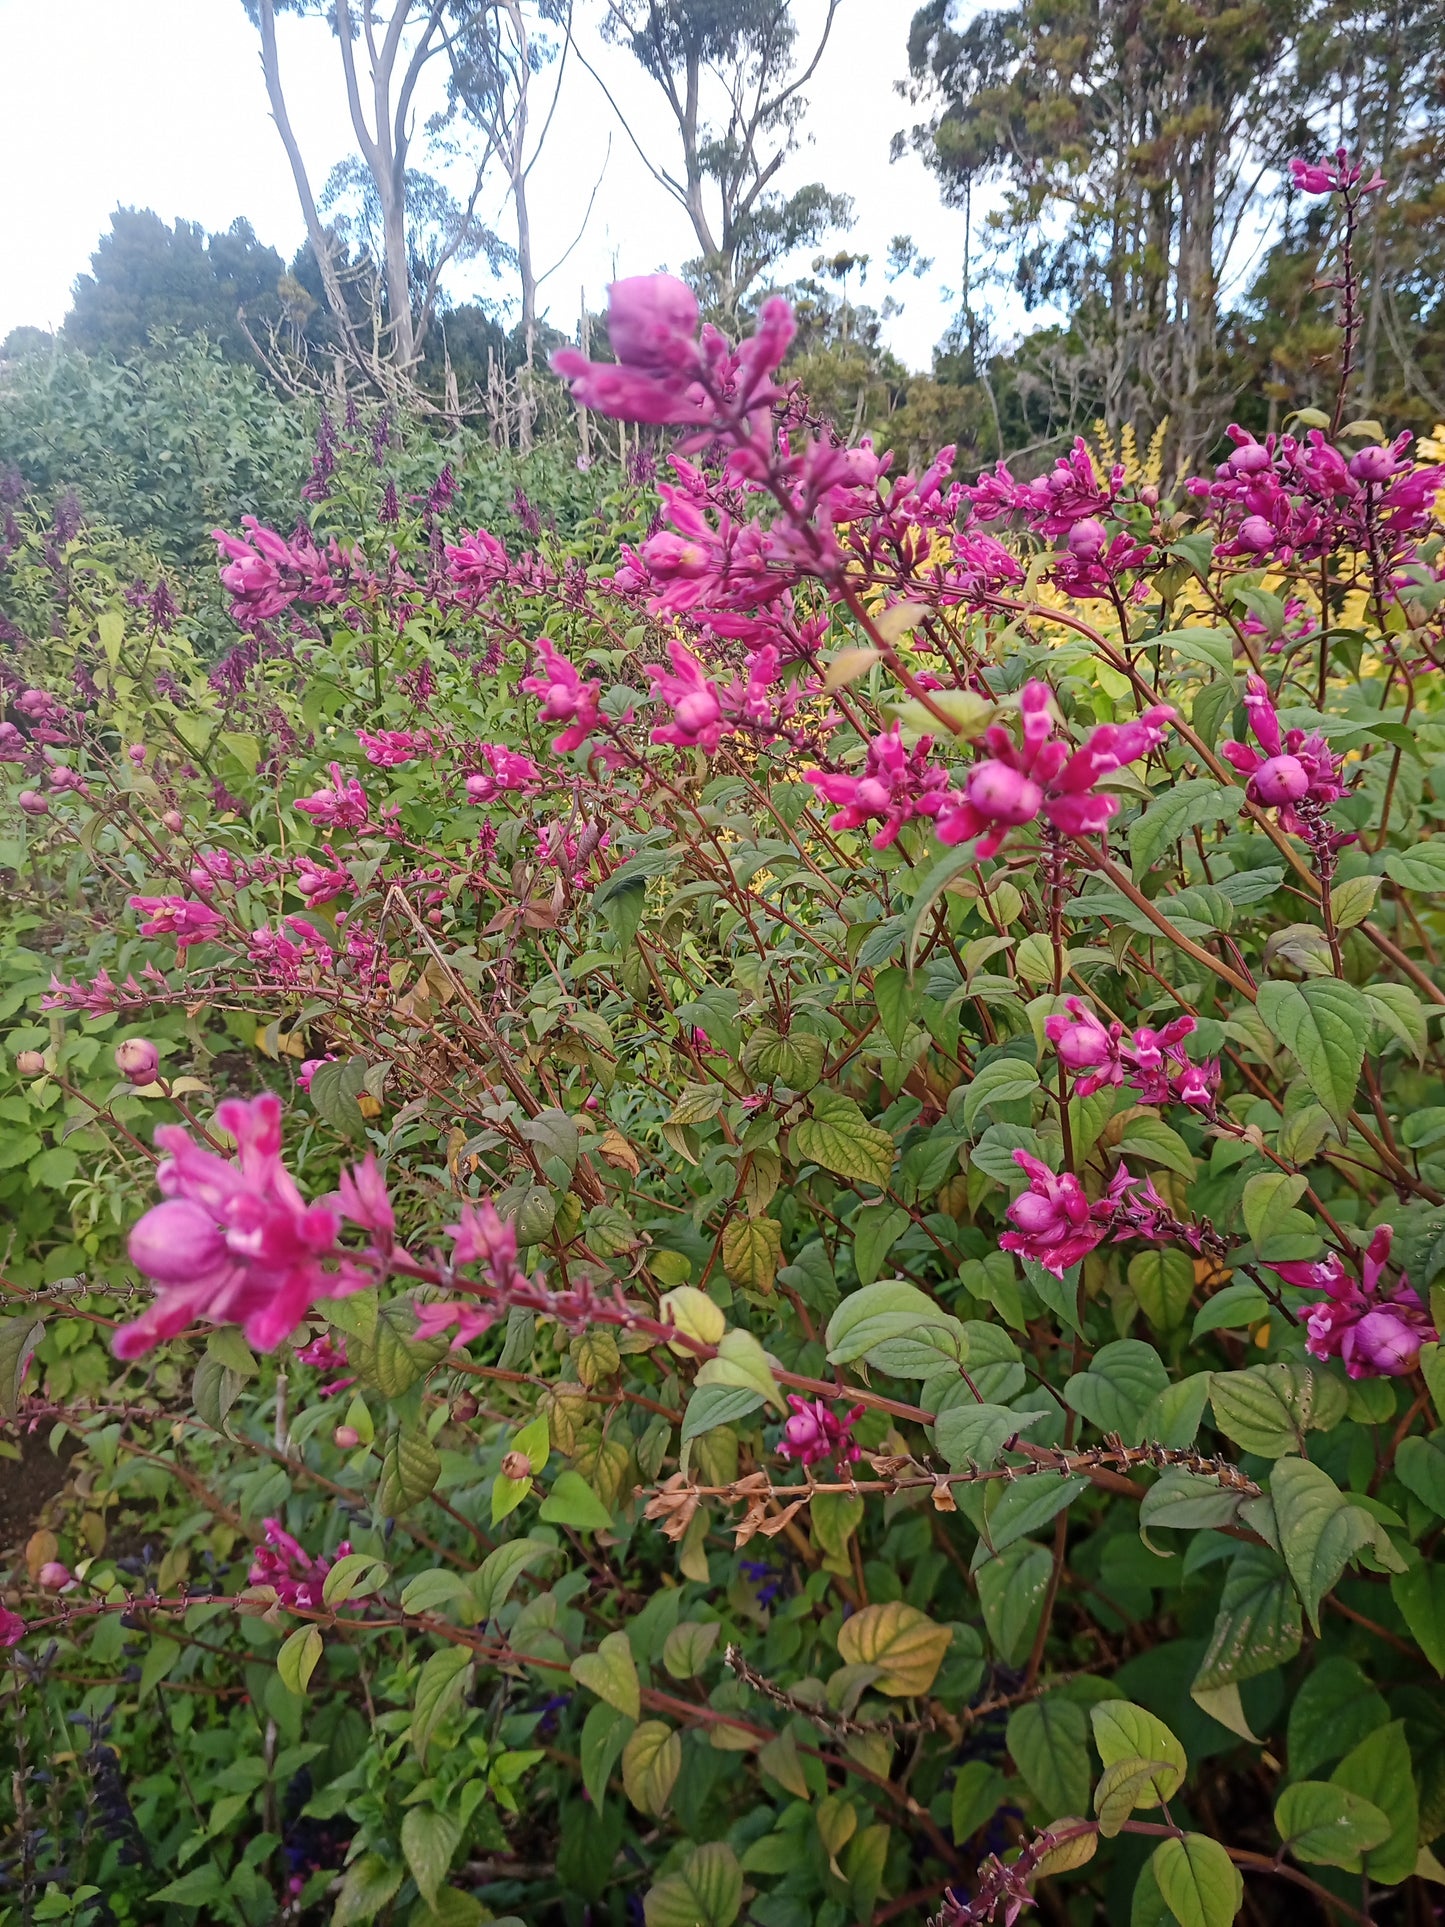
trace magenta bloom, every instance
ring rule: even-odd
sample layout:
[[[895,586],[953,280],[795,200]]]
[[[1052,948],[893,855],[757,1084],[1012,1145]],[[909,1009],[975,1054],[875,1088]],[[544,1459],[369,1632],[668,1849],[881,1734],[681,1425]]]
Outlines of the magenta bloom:
[[[337,1061],[334,1053],[327,1053],[321,1057],[304,1060],[297,1073],[297,1083],[300,1089],[309,1094],[313,1078],[320,1067],[325,1063]]]
[[[234,537],[219,529],[211,533],[226,563],[219,576],[232,598],[232,614],[238,621],[254,623],[279,615],[297,599],[313,604],[334,604],[346,598],[353,563],[334,539],[324,554],[303,525],[288,541],[250,515],[242,517],[247,539]]]
[[[1392,1243],[1391,1226],[1379,1226],[1360,1260],[1360,1280],[1355,1280],[1336,1251],[1326,1261],[1284,1263],[1271,1267],[1290,1284],[1324,1293],[1324,1297],[1307,1309],[1308,1351],[1317,1358],[1341,1357],[1351,1378],[1402,1376],[1415,1369],[1421,1346],[1440,1337],[1426,1307],[1403,1274],[1393,1285],[1383,1279]]]
[[[820,1400],[807,1401],[795,1395],[788,1395],[788,1404],[793,1409],[778,1447],[780,1456],[808,1466],[832,1457],[839,1465],[858,1460],[862,1451],[852,1437],[852,1428],[865,1412],[864,1405],[856,1405],[841,1418]]]
[[[354,880],[347,868],[340,866],[322,868],[310,857],[299,857],[296,862],[295,885],[308,907],[314,907],[332,900],[337,896],[354,889]]]
[[[129,1039],[118,1046],[115,1052],[116,1067],[128,1081],[137,1086],[146,1086],[155,1081],[159,1068],[159,1055],[155,1043],[146,1039]]]
[[[880,817],[884,825],[872,838],[874,848],[883,849],[891,845],[906,822],[921,817],[934,817],[950,798],[947,769],[929,763],[932,739],[923,736],[910,752],[903,747],[901,724],[896,721],[887,732],[870,740],[862,775],[831,774],[816,770],[803,771],[804,778],[829,802],[841,806],[829,821],[834,830],[853,829]]]
[[[189,946],[218,939],[226,932],[225,920],[208,905],[175,896],[153,897],[134,896],[128,899],[129,906],[144,918],[139,931],[144,937],[170,935],[176,938],[178,951],[183,953]]]
[[[1134,1030],[1126,1042],[1123,1026],[1116,1022],[1106,1026],[1075,996],[1066,1005],[1068,1014],[1056,1013],[1046,1020],[1045,1033],[1065,1067],[1076,1076],[1075,1093],[1084,1098],[1106,1085],[1120,1086],[1128,1078],[1146,1104],[1183,1103],[1205,1111],[1212,1110],[1220,1076],[1217,1059],[1198,1065],[1188,1057],[1183,1041],[1196,1030],[1196,1019],[1185,1014],[1158,1030],[1145,1025]]]
[[[600,718],[599,701],[601,685],[599,681],[584,681],[574,666],[544,637],[539,637],[535,645],[540,659],[538,668],[521,682],[522,689],[542,699],[541,716],[544,721],[567,725],[553,740],[552,747],[557,754],[565,754],[579,747],[598,726]]]
[[[1311,815],[1317,821],[1322,812],[1347,793],[1342,761],[1334,755],[1323,736],[1296,728],[1284,732],[1265,681],[1255,674],[1247,680],[1244,704],[1250,727],[1264,754],[1233,740],[1222,742],[1219,750],[1235,769],[1249,777],[1245,793],[1252,802],[1278,809],[1281,828],[1298,835],[1309,834]]]
[[[1312,163],[1296,156],[1290,163],[1292,184],[1297,190],[1312,195],[1347,191],[1361,183],[1364,170],[1362,164],[1350,162],[1347,150],[1342,147],[1336,150],[1327,163]],[[1361,193],[1375,193],[1387,184],[1377,168],[1373,177],[1358,188]]]
[[[26,1635],[28,1628],[24,1619],[7,1608],[0,1607],[0,1650],[13,1648]]]
[[[217,1108],[216,1123],[238,1143],[235,1158],[224,1158],[196,1143],[182,1126],[159,1126],[155,1141],[168,1154],[157,1169],[157,1182],[164,1198],[131,1228],[130,1260],[159,1287],[155,1301],[140,1319],[117,1330],[113,1350],[124,1360],[135,1357],[199,1319],[240,1325],[251,1345],[269,1351],[288,1336],[316,1300],[356,1290],[369,1281],[343,1264],[328,1271],[324,1261],[338,1258],[339,1214],[329,1200],[308,1206],[281,1158],[281,1103],[273,1093],[250,1100],[227,1099]]]
[[[551,359],[554,370],[571,382],[575,401],[615,418],[661,424],[699,425],[710,414],[709,400],[698,382],[705,363],[698,339],[699,313],[696,297],[687,285],[671,275],[660,274],[622,279],[609,287],[608,330],[616,364],[592,363],[575,349],[562,349]]]
[[[1029,1179],[1029,1188],[1010,1204],[1006,1213],[1017,1229],[1000,1236],[1000,1247],[1035,1261],[1059,1277],[1103,1241],[1109,1229],[1110,1210],[1099,1211],[1092,1207],[1078,1178],[1070,1173],[1056,1175],[1042,1162],[1021,1149],[1013,1151],[1013,1160]]]
[[[406,730],[369,732],[358,729],[356,735],[369,763],[378,767],[397,767],[430,753],[431,741],[426,733]]]
[[[265,1542],[256,1548],[248,1579],[250,1585],[270,1585],[283,1605],[305,1611],[319,1610],[323,1605],[323,1585],[334,1561],[323,1556],[313,1559],[274,1517],[264,1520]],[[337,1560],[346,1556],[352,1551],[349,1541],[341,1541],[336,1550]]]
[[[356,777],[344,777],[339,762],[329,765],[333,787],[319,790],[309,797],[297,799],[294,807],[329,828],[360,828],[366,824],[370,815],[368,798]]]
[[[464,536],[459,544],[445,548],[449,576],[463,600],[475,601],[510,578],[512,565],[503,544],[486,530],[478,529],[473,534]]]
[[[724,732],[724,712],[717,685],[706,677],[700,663],[682,643],[672,639],[667,646],[673,674],[649,663],[645,668],[654,696],[672,709],[674,721],[652,730],[651,741],[682,747],[701,747],[709,756],[717,751]]]
[[[526,755],[513,751],[500,744],[482,743],[479,747],[479,754],[490,766],[489,773],[469,773],[464,781],[468,801],[477,804],[488,804],[498,795],[509,792],[530,793],[543,787],[546,780],[537,765]]]
[[[29,759],[29,744],[25,736],[13,722],[3,721],[0,725],[0,762],[24,763]]]
[[[956,844],[979,836],[979,856],[994,856],[1011,827],[1023,825],[1041,813],[1057,830],[1072,836],[1102,832],[1119,807],[1118,798],[1096,792],[1092,786],[1101,778],[1160,746],[1174,710],[1158,705],[1130,724],[1099,724],[1076,751],[1055,737],[1049,685],[1033,680],[1021,692],[1022,743],[1018,744],[1002,724],[992,724],[983,737],[990,753],[969,771],[963,792],[948,795],[938,815],[938,835],[944,844]]]

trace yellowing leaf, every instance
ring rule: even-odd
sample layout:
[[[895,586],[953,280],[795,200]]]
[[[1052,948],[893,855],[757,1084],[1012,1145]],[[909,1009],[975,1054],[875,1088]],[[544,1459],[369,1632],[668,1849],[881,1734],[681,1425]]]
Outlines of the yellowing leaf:
[[[953,1636],[950,1627],[937,1625],[918,1609],[898,1600],[866,1607],[843,1622],[838,1634],[838,1651],[846,1664],[878,1665],[881,1673],[875,1684],[878,1691],[892,1697],[918,1696],[928,1692]]]

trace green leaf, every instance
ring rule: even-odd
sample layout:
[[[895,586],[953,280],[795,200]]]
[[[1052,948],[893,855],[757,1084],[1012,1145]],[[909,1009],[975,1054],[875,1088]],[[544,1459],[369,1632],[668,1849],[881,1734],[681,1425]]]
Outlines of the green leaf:
[[[0,1321],[0,1416],[13,1417],[17,1409],[21,1385],[32,1354],[44,1336],[44,1324],[30,1312]]]
[[[1371,1027],[1371,1011],[1361,991],[1333,977],[1312,979],[1304,983],[1268,982],[1259,987],[1257,1009],[1266,1026],[1295,1057],[1311,1090],[1343,1135],[1354,1099]]]
[[[196,1907],[219,1901],[225,1897],[228,1883],[214,1863],[208,1863],[184,1874],[149,1896],[153,1901]],[[352,1915],[352,1919],[362,1919],[363,1915]]]
[[[1115,1838],[1135,1810],[1141,1806],[1147,1808],[1161,1804],[1160,1788],[1172,1771],[1167,1762],[1132,1757],[1107,1767],[1094,1790],[1094,1806],[1099,1822],[1099,1832],[1103,1838]]]
[[[1212,1375],[1210,1398],[1217,1425],[1243,1450],[1274,1459],[1301,1452],[1314,1408],[1314,1376],[1306,1367],[1280,1363]]]
[[[951,1627],[937,1624],[921,1611],[899,1599],[865,1606],[844,1621],[837,1634],[838,1651],[845,1664],[877,1667],[876,1691],[893,1698],[926,1695],[952,1640]]]
[[[725,1274],[733,1282],[763,1293],[772,1291],[782,1257],[781,1224],[767,1216],[733,1221],[724,1229],[721,1251]]]
[[[681,1735],[661,1720],[646,1720],[636,1727],[622,1751],[622,1770],[624,1789],[633,1806],[646,1816],[656,1818],[665,1812],[682,1765]]]
[[[372,1920],[395,1895],[405,1876],[404,1868],[390,1865],[376,1853],[367,1853],[347,1868],[332,1916],[332,1927],[347,1927]]]
[[[1201,1530],[1221,1527],[1233,1523],[1241,1502],[1239,1495],[1220,1485],[1219,1481],[1194,1474],[1182,1468],[1169,1468],[1147,1492],[1140,1506],[1139,1522],[1141,1533],[1164,1527],[1171,1530]]]
[[[410,1510],[433,1490],[441,1473],[440,1460],[426,1433],[406,1426],[392,1434],[386,1447],[376,1501],[379,1512],[386,1517],[398,1516]]]
[[[635,1720],[600,1700],[589,1709],[583,1724],[580,1752],[583,1785],[594,1806],[602,1808],[610,1777],[635,1727]]]
[[[733,1423],[755,1411],[765,1402],[762,1395],[745,1387],[714,1385],[694,1390],[686,1405],[681,1435],[683,1445],[719,1426]]]
[[[911,1223],[910,1213],[902,1207],[885,1202],[859,1207],[852,1220],[854,1266],[862,1286],[869,1286],[876,1280],[889,1250]]]
[[[695,1677],[704,1670],[707,1660],[721,1633],[721,1622],[684,1621],[673,1628],[663,1643],[663,1665],[671,1677],[682,1680]]]
[[[1039,1424],[1043,1415],[1039,1413],[1021,1413],[1000,1405],[969,1402],[949,1406],[937,1416],[934,1429],[938,1450],[952,1468],[975,1464],[982,1468],[994,1467],[1001,1458],[1006,1440]]]
[[[1159,1332],[1171,1332],[1181,1323],[1187,1311],[1195,1285],[1193,1263],[1188,1253],[1175,1246],[1143,1250],[1130,1260],[1127,1273],[1128,1282],[1151,1325]]]
[[[431,1737],[435,1728],[452,1704],[461,1697],[471,1666],[471,1653],[467,1647],[457,1644],[445,1646],[427,1658],[418,1677],[409,1732],[409,1741],[424,1768]]]
[[[463,1573],[439,1569],[433,1569],[417,1575],[408,1581],[400,1596],[400,1602],[404,1611],[419,1614],[431,1612],[469,1594],[468,1580]]]
[[[1203,1305],[1193,1321],[1190,1334],[1195,1340],[1215,1329],[1238,1329],[1254,1325],[1271,1311],[1270,1303],[1258,1286],[1250,1284],[1235,1284],[1214,1293]]]
[[[1332,1656],[1317,1663],[1298,1688],[1290,1707],[1287,1736],[1289,1768],[1292,1776],[1303,1780],[1322,1764],[1340,1757],[1390,1719],[1386,1703],[1354,1661]]]
[[[920,1326],[935,1326],[945,1330],[957,1323],[921,1289],[898,1278],[866,1285],[843,1298],[831,1316],[824,1336],[829,1364],[847,1364],[866,1354],[883,1341],[916,1333]]]
[[[1225,787],[1208,777],[1174,781],[1140,816],[1129,830],[1130,853],[1136,877],[1148,870],[1162,852],[1194,826],[1235,816],[1243,803],[1243,792],[1233,786]]]
[[[791,1090],[805,1093],[819,1082],[826,1057],[826,1039],[811,1033],[795,1030],[784,1036],[763,1026],[753,1033],[742,1055],[743,1069],[763,1081],[781,1083]]]
[[[1298,1601],[1282,1560],[1267,1547],[1246,1546],[1235,1556],[1222,1591],[1220,1604],[1208,1647],[1193,1684],[1193,1690],[1206,1690],[1253,1678],[1293,1658],[1302,1641],[1302,1624]]]
[[[311,1677],[323,1651],[323,1639],[318,1626],[308,1625],[293,1632],[284,1642],[278,1652],[276,1662],[278,1675],[288,1690],[300,1696],[306,1695]]]
[[[1390,1886],[1401,1883],[1413,1870],[1418,1849],[1418,1796],[1403,1719],[1376,1729],[1347,1755],[1331,1776],[1331,1783],[1360,1796],[1390,1818],[1392,1830],[1387,1842],[1364,1853],[1364,1871],[1371,1881]]]
[[[891,1134],[870,1124],[856,1103],[839,1092],[823,1090],[811,1099],[813,1115],[796,1125],[790,1135],[789,1152],[795,1163],[813,1162],[837,1176],[886,1188],[892,1168],[895,1148]]]
[[[1439,1441],[1445,1438],[1445,1434],[1434,1434],[1428,1439],[1416,1435],[1403,1440],[1396,1454],[1395,1470],[1401,1481],[1416,1498],[1439,1517],[1445,1517],[1445,1451]]]
[[[1283,1555],[1314,1630],[1318,1635],[1320,1603],[1339,1578],[1351,1556],[1373,1541],[1375,1523],[1363,1509],[1350,1504],[1327,1473],[1304,1458],[1284,1458],[1276,1463],[1269,1483]]]
[[[908,1027],[921,1002],[921,990],[914,985],[907,970],[893,965],[874,972],[873,991],[882,1027],[895,1052],[901,1051]]]
[[[520,1575],[546,1559],[558,1557],[556,1548],[541,1540],[519,1538],[500,1545],[487,1555],[470,1584],[476,1622],[483,1625],[499,1613]]]
[[[422,1895],[430,1906],[435,1907],[438,1891],[444,1881],[461,1838],[461,1828],[451,1816],[426,1806],[414,1806],[406,1813],[401,1826],[401,1843],[404,1857]]]
[[[1362,987],[1366,1002],[1382,1038],[1397,1037],[1422,1065],[1428,1048],[1427,1017],[1419,998],[1407,985],[1371,983]]]
[[[1305,1780],[1289,1785],[1275,1807],[1275,1823],[1286,1848],[1297,1860],[1309,1864],[1326,1865],[1357,1873],[1362,1870],[1362,1852],[1384,1845],[1392,1833],[1392,1823],[1380,1809],[1358,1794],[1330,1783]]]
[[[608,1704],[635,1720],[640,1716],[640,1687],[630,1644],[625,1633],[617,1632],[608,1635],[602,1640],[596,1652],[580,1655],[571,1663],[570,1672],[578,1682]]]
[[[539,1509],[542,1521],[588,1531],[605,1530],[612,1526],[612,1514],[578,1472],[568,1468],[559,1474]]]
[[[989,1492],[977,1559],[987,1551],[998,1552],[1014,1541],[1038,1531],[1048,1524],[1087,1487],[1087,1480],[1081,1476],[1067,1476],[1055,1470],[1049,1469],[1029,1475],[1027,1479],[1002,1487],[994,1485]]]
[[[985,1625],[997,1656],[1008,1666],[1017,1666],[1033,1639],[1053,1569],[1051,1550],[1025,1539],[1016,1543],[978,1567],[975,1577]]]
[[[742,1035],[739,1020],[740,1001],[737,991],[726,987],[709,986],[699,998],[676,1007],[675,1014],[681,1024],[701,1029],[712,1044],[731,1059],[738,1059],[742,1045]]]
[[[742,1907],[743,1881],[742,1868],[732,1848],[724,1842],[713,1842],[692,1851],[681,1870],[656,1883],[644,1898],[645,1927],[731,1927]]]
[[[1308,1180],[1306,1174],[1289,1174],[1272,1171],[1257,1175],[1246,1182],[1243,1194],[1242,1209],[1246,1227],[1251,1238],[1257,1246],[1264,1243],[1270,1232],[1271,1220],[1288,1211],[1307,1190]]]
[[[1445,1568],[1429,1561],[1423,1561],[1405,1572],[1391,1576],[1390,1585],[1392,1598],[1414,1640],[1437,1675],[1445,1677]]]
[[[1064,1399],[1070,1407],[1105,1433],[1119,1432],[1131,1446],[1142,1439],[1142,1415],[1157,1395],[1169,1384],[1168,1372],[1154,1347],[1139,1340],[1119,1340],[1099,1348],[1086,1372],[1070,1376],[1064,1388]]]
[[[357,1101],[364,1091],[367,1062],[364,1057],[353,1057],[340,1062],[321,1063],[314,1073],[308,1094],[313,1109],[341,1135],[352,1137],[362,1134],[365,1122]]]
[[[1187,1833],[1181,1838],[1166,1839],[1154,1852],[1150,1864],[1162,1898],[1181,1927],[1232,1927],[1243,1901],[1243,1880],[1221,1843],[1201,1834]]]
[[[1141,1760],[1156,1764],[1157,1795],[1151,1799],[1137,1799],[1135,1805],[1152,1806],[1171,1799],[1187,1774],[1187,1760],[1183,1746],[1168,1726],[1145,1709],[1123,1699],[1103,1700],[1090,1708],[1089,1716],[1096,1748],[1106,1769]]]
[[[714,1386],[745,1389],[758,1395],[780,1412],[786,1409],[783,1397],[761,1344],[751,1332],[736,1328],[727,1332],[719,1344],[717,1356],[706,1361],[697,1373],[695,1385],[699,1387]]]
[[[1417,842],[1410,850],[1389,852],[1383,866],[1389,877],[1403,889],[1424,893],[1445,891],[1445,839]]]
[[[980,1111],[995,1105],[1014,1102],[1032,1097],[1039,1087],[1039,1075],[1034,1066],[1021,1058],[1006,1056],[994,1059],[983,1067],[966,1088],[962,1106],[963,1123],[967,1132],[973,1136]]]
[[[1233,635],[1229,630],[1193,625],[1165,632],[1158,640],[1169,645],[1185,662],[1206,664],[1227,679],[1233,677]]]
[[[1377,876],[1367,874],[1348,879],[1335,885],[1331,892],[1331,910],[1337,931],[1342,932],[1354,928],[1370,915],[1382,880]]]
[[[556,1107],[541,1110],[534,1118],[522,1120],[517,1127],[521,1136],[536,1145],[542,1157],[556,1157],[571,1170],[576,1164],[579,1152],[579,1135],[576,1122],[570,1114]]]
[[[1122,1157],[1138,1156],[1171,1169],[1188,1179],[1194,1178],[1195,1161],[1182,1137],[1160,1119],[1141,1115],[1127,1122],[1118,1148]]]
[[[951,1829],[955,1844],[961,1846],[992,1818],[1005,1798],[1006,1782],[997,1768],[982,1760],[969,1760],[957,1769],[951,1800]]]
[[[1087,1810],[1091,1775],[1087,1746],[1088,1723],[1082,1706],[1055,1693],[1015,1709],[1010,1715],[1006,1729],[1007,1749],[1047,1822],[1060,1817],[1081,1814]]]

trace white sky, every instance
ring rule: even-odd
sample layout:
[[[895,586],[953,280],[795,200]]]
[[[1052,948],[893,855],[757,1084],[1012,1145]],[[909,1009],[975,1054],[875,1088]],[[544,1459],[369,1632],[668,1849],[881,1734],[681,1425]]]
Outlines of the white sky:
[[[236,0],[0,0],[0,120],[7,164],[0,202],[0,338],[20,322],[54,328],[68,309],[70,291],[117,204],[151,208],[168,221],[181,215],[214,230],[242,215],[288,259],[304,236],[291,176],[267,107],[255,34]],[[942,206],[934,179],[912,155],[890,165],[889,138],[915,116],[893,85],[906,76],[906,35],[916,0],[845,0],[812,88],[807,142],[779,178],[785,188],[815,178],[855,199],[857,222],[845,245],[874,257],[862,296],[881,306],[888,241],[907,232],[937,264],[924,282],[906,280],[893,290],[906,311],[886,325],[889,344],[911,367],[924,368],[953,311],[963,245],[962,216]],[[555,326],[572,331],[583,286],[594,309],[613,275],[676,267],[697,250],[686,218],[644,168],[593,79],[573,60],[547,148],[533,176],[533,220],[538,270],[548,267],[574,240],[611,137],[611,154],[585,237],[541,292]],[[334,40],[323,23],[281,19],[281,56],[291,113],[318,195],[332,164],[354,148]],[[665,107],[628,53],[602,45],[596,32],[597,0],[578,0],[579,41],[635,125],[665,139]],[[455,298],[489,290],[486,275],[463,269],[450,285]],[[823,12],[821,0],[796,0],[802,38]],[[512,232],[499,189],[488,216],[506,239]],[[790,268],[807,271],[811,250]]]

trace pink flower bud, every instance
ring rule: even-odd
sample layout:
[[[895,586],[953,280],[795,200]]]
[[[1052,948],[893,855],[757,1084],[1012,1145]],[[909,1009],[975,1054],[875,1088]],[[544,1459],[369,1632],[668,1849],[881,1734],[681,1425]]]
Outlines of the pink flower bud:
[[[1276,530],[1263,516],[1253,515],[1248,517],[1241,523],[1238,533],[1238,539],[1245,548],[1256,553],[1264,553],[1275,547],[1278,539]]]
[[[165,812],[161,819],[163,827],[173,835],[179,835],[184,827],[184,819],[179,811],[173,809]]]
[[[1145,484],[1138,492],[1140,502],[1146,507],[1152,509],[1157,507],[1160,499],[1159,489],[1151,484]]]
[[[128,1243],[130,1259],[137,1269],[163,1284],[194,1284],[226,1259],[227,1250],[223,1234],[209,1211],[189,1199],[173,1198],[151,1208],[132,1228]]]
[[[989,759],[973,766],[967,776],[966,793],[968,802],[981,816],[996,822],[1017,825],[1031,821],[1037,814],[1043,802],[1043,793],[1039,785],[1021,772],[996,759]]]
[[[613,351],[620,364],[654,373],[681,371],[697,358],[696,337],[700,320],[696,296],[684,282],[668,274],[628,277],[610,284],[607,329]]]
[[[343,1450],[351,1450],[355,1448],[361,1443],[360,1434],[355,1428],[349,1425],[338,1425],[333,1432],[333,1440],[337,1447]]]
[[[1227,468],[1237,474],[1258,473],[1271,467],[1271,457],[1267,449],[1256,441],[1248,441],[1236,448],[1229,458]]]
[[[25,1050],[18,1053],[15,1060],[16,1071],[22,1076],[33,1077],[43,1075],[46,1069],[45,1057],[42,1052],[35,1050]]]
[[[1284,754],[1269,759],[1256,771],[1248,787],[1258,801],[1270,806],[1288,805],[1305,796],[1310,787],[1310,776],[1302,764],[1295,756]]]
[[[526,1453],[510,1449],[504,1456],[501,1462],[501,1472],[506,1478],[516,1481],[531,1478],[533,1471],[532,1461]]]
[[[74,1576],[63,1562],[56,1560],[51,1560],[42,1565],[37,1576],[39,1585],[45,1590],[55,1592],[64,1591],[74,1584]]]
[[[148,753],[145,745],[141,744],[130,745],[127,751],[127,756],[132,763],[138,766],[143,765]]]
[[[1395,458],[1390,448],[1371,445],[1360,449],[1348,464],[1351,477],[1361,483],[1378,485],[1388,481],[1397,468]]]
[[[1067,546],[1070,554],[1082,561],[1093,561],[1102,553],[1108,542],[1108,534],[1103,523],[1095,517],[1086,517],[1073,524],[1068,533]]]
[[[1425,1334],[1413,1327],[1389,1308],[1382,1308],[1368,1313],[1354,1325],[1346,1367],[1351,1377],[1373,1375],[1402,1376],[1415,1368]]]
[[[42,816],[49,813],[49,805],[45,797],[34,790],[26,789],[19,793],[17,800],[20,809],[29,816]]]
[[[159,1067],[159,1055],[155,1043],[145,1039],[129,1039],[118,1046],[115,1052],[115,1062],[118,1070],[134,1085],[143,1086],[155,1081]]]

